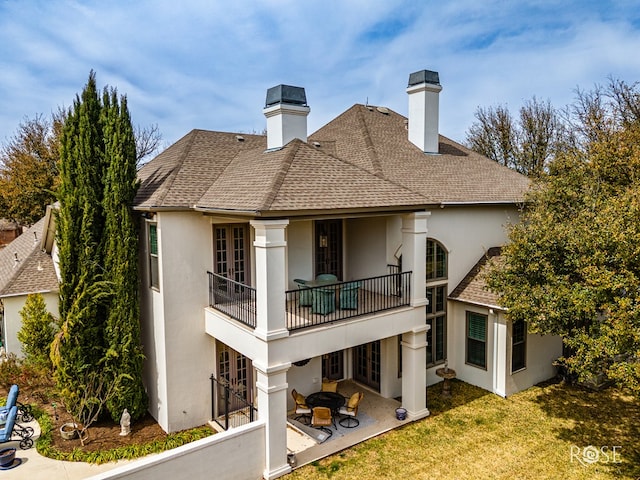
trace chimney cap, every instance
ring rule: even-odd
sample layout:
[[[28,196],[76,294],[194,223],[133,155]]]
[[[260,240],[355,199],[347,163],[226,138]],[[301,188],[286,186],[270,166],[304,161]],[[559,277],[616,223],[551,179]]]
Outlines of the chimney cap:
[[[425,83],[437,85],[440,85],[438,72],[427,70],[423,70],[409,74],[411,75],[409,77],[408,87]]]
[[[305,106],[307,105],[305,90],[303,87],[290,86],[282,84],[277,86],[269,88],[267,91],[265,107],[267,107],[281,103]]]

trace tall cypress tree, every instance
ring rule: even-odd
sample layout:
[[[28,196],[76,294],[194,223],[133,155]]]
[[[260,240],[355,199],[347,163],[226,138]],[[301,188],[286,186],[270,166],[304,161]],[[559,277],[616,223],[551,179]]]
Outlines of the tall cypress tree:
[[[109,92],[105,89],[103,101],[105,156],[109,160],[104,185],[105,239],[105,264],[108,280],[112,283],[114,296],[109,304],[105,332],[105,341],[107,348],[105,370],[117,384],[116,393],[106,404],[114,421],[118,419],[126,407],[133,418],[139,418],[146,412],[147,400],[142,384],[143,354],[140,339],[138,288],[138,234],[131,208],[138,186],[136,167],[136,144],[127,104],[126,97],[122,97],[119,105],[115,89]]]
[[[56,368],[56,380],[64,396],[70,399],[77,398],[82,389],[81,373],[97,368],[104,351],[102,330],[104,322],[104,291],[98,291],[102,277],[102,240],[104,232],[104,218],[102,206],[104,169],[105,165],[101,116],[101,105],[96,86],[95,75],[92,71],[81,95],[76,97],[62,133],[60,163],[60,188],[58,196],[60,204],[57,220],[57,239],[61,279],[60,292],[60,316],[62,324],[55,343],[55,354],[52,359]]]
[[[95,408],[96,402],[106,401],[112,417],[118,420],[124,408],[128,408],[134,418],[140,417],[146,411],[146,400],[142,383],[142,350],[140,342],[139,311],[137,285],[137,232],[131,210],[131,205],[137,188],[135,140],[125,97],[119,104],[116,92],[105,89],[101,100],[97,88],[93,70],[81,95],[77,97],[66,121],[61,140],[59,206],[57,221],[57,238],[61,276],[60,295],[60,329],[52,346],[52,358],[55,369],[55,378],[67,405],[72,406],[79,417],[86,406],[87,390],[98,377],[106,380],[99,383],[101,391],[93,392],[90,408]],[[105,395],[105,384],[112,395]]]

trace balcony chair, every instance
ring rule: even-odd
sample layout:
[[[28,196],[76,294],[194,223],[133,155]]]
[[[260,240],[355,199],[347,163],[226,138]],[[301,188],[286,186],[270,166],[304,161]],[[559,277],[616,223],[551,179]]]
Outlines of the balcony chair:
[[[330,285],[338,282],[336,275],[330,274],[321,274],[316,276],[316,282],[322,282],[328,284],[327,289],[317,285],[312,291],[312,313],[326,315],[335,311],[336,307],[336,286],[332,286]]]
[[[15,423],[18,412],[18,408],[15,404],[10,410],[6,418],[6,422],[0,430],[0,443],[12,441],[12,435],[17,424]],[[21,449],[27,449],[33,446],[33,439],[31,438],[33,434],[33,430],[27,427],[29,430],[25,429],[16,432],[20,437],[19,445]],[[30,429],[31,433],[28,433]]]
[[[295,405],[294,420],[299,421],[301,419],[305,420],[305,424],[309,425],[311,421],[311,416],[312,410],[305,404],[306,400],[304,396],[297,392],[294,388],[291,393],[294,399]]]
[[[359,421],[357,417],[358,409],[360,403],[364,395],[362,392],[355,392],[349,399],[346,405],[340,408],[338,412],[341,416],[341,417],[338,423],[342,426],[346,428],[354,428],[359,425]]]
[[[354,310],[358,308],[358,294],[361,282],[357,281],[355,282],[348,282],[341,285],[339,297],[340,307],[342,309],[354,309]]]
[[[311,421],[311,426],[324,432],[330,437],[333,433],[331,429],[332,421],[332,416],[331,409],[327,407],[314,407],[312,416]]]
[[[312,306],[312,290],[306,285],[307,281],[302,279],[294,279],[294,283],[296,283],[300,291],[299,294],[299,306]]]
[[[316,281],[320,281],[330,283],[337,283],[338,279],[336,275],[332,274],[320,274],[316,276]]]

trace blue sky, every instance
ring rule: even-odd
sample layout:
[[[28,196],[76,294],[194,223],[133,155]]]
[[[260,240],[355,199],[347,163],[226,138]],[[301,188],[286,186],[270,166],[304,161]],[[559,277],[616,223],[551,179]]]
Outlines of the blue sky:
[[[262,113],[267,89],[280,83],[305,87],[311,112],[307,122],[311,133],[357,102],[384,105],[406,116],[407,110],[406,85],[410,73],[423,69],[438,71],[443,89],[440,95],[440,133],[462,142],[478,107],[505,104],[514,112],[533,95],[559,108],[573,101],[576,88],[589,89],[596,84],[606,84],[609,76],[631,83],[640,80],[640,9],[637,1],[589,1],[427,0],[423,1],[327,0],[182,0],[178,1],[124,0],[0,0],[0,143],[13,135],[22,120],[70,106],[84,85],[92,68],[96,73],[99,86],[112,86],[127,95],[134,124],[159,126],[165,147],[195,128],[249,133],[262,131],[267,123]]]

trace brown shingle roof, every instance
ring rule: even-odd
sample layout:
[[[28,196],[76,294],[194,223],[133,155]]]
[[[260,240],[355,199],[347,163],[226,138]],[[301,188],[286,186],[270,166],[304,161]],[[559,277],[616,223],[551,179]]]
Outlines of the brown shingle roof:
[[[441,135],[439,139],[439,155],[425,154],[408,140],[407,118],[387,108],[387,113],[381,113],[376,107],[356,105],[312,135],[309,140],[322,143],[322,138],[336,142],[336,156],[346,158],[373,173],[380,173],[386,178],[424,195],[438,203],[457,202],[471,203],[482,202],[521,202],[529,183],[527,178]]]
[[[408,208],[447,203],[520,203],[528,186],[527,178],[480,155],[444,137],[440,136],[440,155],[426,155],[408,140],[406,118],[390,110],[384,113],[373,107],[355,105],[309,137],[308,144],[295,139],[278,151],[266,151],[266,136],[242,134],[243,141],[238,141],[237,134],[194,130],[146,165],[138,172],[141,183],[134,205],[140,209],[190,209],[195,207],[208,210],[243,212],[258,215],[335,209]]]
[[[45,225],[44,217],[18,237],[5,248],[0,251],[0,296],[10,296],[41,292],[50,292],[58,290],[58,283],[51,256],[41,250],[41,242]],[[16,253],[18,261],[16,263]]]
[[[487,289],[485,278],[491,262],[500,262],[501,247],[494,247],[489,249],[485,255],[481,258],[449,296],[450,299],[496,308],[500,308],[498,295]]]

